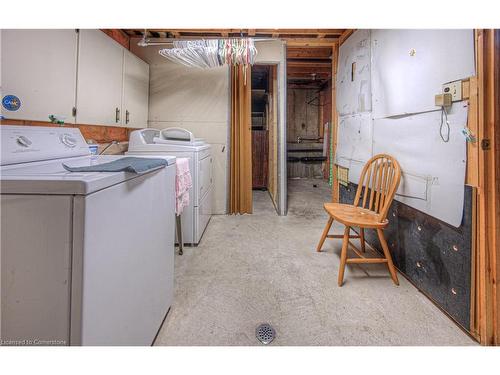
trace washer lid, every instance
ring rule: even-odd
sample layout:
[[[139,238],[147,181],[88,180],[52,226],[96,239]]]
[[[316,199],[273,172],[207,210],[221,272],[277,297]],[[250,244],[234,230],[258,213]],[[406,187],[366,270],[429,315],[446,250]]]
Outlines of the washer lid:
[[[105,163],[125,157],[122,155],[103,155],[101,156],[89,156],[52,160],[4,166],[0,168],[1,186],[2,194],[50,194],[73,195],[85,195],[142,175],[150,173],[155,173],[157,170],[148,171],[143,174],[138,174],[126,172],[71,172],[67,171],[63,168],[62,163],[78,167]],[[175,157],[165,156],[169,165],[175,164]]]

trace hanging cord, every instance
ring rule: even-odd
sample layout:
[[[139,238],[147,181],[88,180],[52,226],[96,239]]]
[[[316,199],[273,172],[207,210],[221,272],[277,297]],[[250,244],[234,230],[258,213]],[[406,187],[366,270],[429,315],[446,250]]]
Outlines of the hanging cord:
[[[441,113],[440,132],[440,136],[442,140],[446,143],[449,142],[450,138],[450,124],[448,120],[446,108],[443,105],[441,108]],[[446,123],[446,136],[443,136],[443,125],[445,125]]]

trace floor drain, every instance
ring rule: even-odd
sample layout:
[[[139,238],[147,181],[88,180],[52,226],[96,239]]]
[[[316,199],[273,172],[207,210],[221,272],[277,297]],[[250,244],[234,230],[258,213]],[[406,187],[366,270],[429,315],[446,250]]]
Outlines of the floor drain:
[[[276,333],[274,329],[270,324],[266,323],[259,325],[256,329],[256,337],[262,344],[266,344],[266,345],[270,343],[275,339]]]

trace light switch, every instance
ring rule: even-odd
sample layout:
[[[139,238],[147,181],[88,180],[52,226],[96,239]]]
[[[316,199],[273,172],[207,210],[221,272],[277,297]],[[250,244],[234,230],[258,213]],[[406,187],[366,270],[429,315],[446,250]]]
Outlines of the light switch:
[[[462,82],[463,81],[460,80],[448,83],[447,83],[443,85],[443,94],[451,94],[451,96],[452,102],[461,101],[462,99]]]

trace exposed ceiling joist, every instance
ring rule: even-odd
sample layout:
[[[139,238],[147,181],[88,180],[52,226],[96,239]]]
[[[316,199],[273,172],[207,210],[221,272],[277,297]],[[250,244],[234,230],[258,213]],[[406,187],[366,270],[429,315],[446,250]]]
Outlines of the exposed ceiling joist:
[[[322,46],[330,46],[338,41],[341,36],[345,33],[346,29],[147,29],[147,33],[146,37],[151,38],[163,37],[179,39],[206,38],[214,38],[221,37],[225,38],[232,37],[240,37],[273,38],[286,40],[290,45],[305,46],[311,46],[315,45]],[[142,36],[145,29],[123,29],[130,36]]]
[[[326,68],[331,69],[331,61],[325,60],[326,61],[316,60],[298,60],[288,59],[287,62],[287,66],[288,68],[295,67],[299,68],[303,67],[318,68]]]
[[[331,59],[332,53],[332,48],[330,47],[303,48],[300,47],[287,47],[287,59]]]
[[[157,29],[153,28],[147,30],[152,32],[165,31],[182,34],[183,33],[220,34],[221,33],[242,33],[246,34],[253,33],[257,35],[260,34],[279,34],[302,35],[310,35],[314,36],[323,35],[333,35],[340,36],[344,33],[346,29],[226,29]],[[137,30],[135,29],[129,29],[132,30]]]
[[[287,74],[287,79],[288,81],[293,80],[314,81],[319,80],[326,80],[330,79],[330,75],[322,73],[309,74],[305,74],[301,73],[300,74],[296,73],[290,73],[292,74]]]
[[[337,38],[333,39],[329,38],[286,38],[287,46],[292,47],[318,47],[320,46],[331,47],[338,42]]]
[[[356,29],[346,29],[339,38],[339,45],[342,45],[345,41]]]
[[[331,74],[331,67],[328,66],[324,67],[312,67],[308,66],[304,67],[293,67],[287,66],[287,73],[293,74],[294,73],[308,73],[306,74],[320,73]]]

